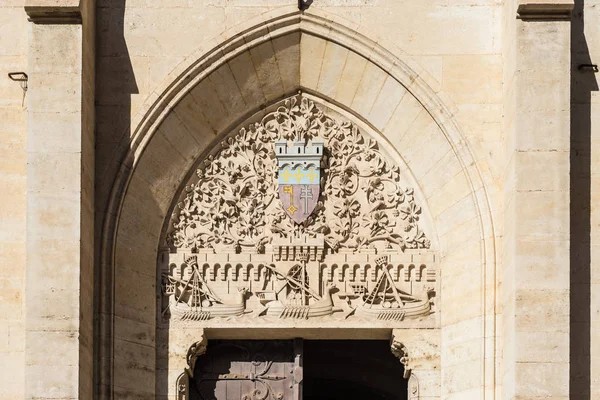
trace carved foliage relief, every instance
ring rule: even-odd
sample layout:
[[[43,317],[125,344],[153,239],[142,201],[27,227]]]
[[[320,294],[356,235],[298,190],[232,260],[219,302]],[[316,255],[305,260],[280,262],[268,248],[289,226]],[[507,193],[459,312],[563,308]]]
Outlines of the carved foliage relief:
[[[197,170],[198,182],[189,186],[175,213],[173,230],[169,237],[170,244],[177,248],[237,248],[252,247],[260,252],[275,238],[287,238],[300,235],[315,236],[322,233],[328,250],[334,252],[340,249],[427,249],[431,244],[419,226],[421,208],[415,200],[413,188],[401,186],[399,167],[388,160],[381,152],[373,139],[363,136],[356,126],[348,122],[339,123],[326,115],[311,101],[305,98],[292,97],[275,111],[266,115],[261,122],[254,123],[221,143],[221,148],[214,154],[209,156]],[[299,225],[289,218],[278,199],[277,162],[275,155],[275,142],[279,140],[310,142],[317,139],[325,142],[325,154],[321,161],[322,175],[322,196],[311,216]]]
[[[403,186],[400,168],[388,158],[373,139],[362,134],[353,123],[336,120],[326,114],[311,100],[298,95],[284,101],[276,110],[221,142],[219,148],[206,158],[196,171],[196,178],[185,189],[173,214],[167,236],[167,246],[159,261],[163,279],[162,315],[166,318],[202,323],[219,317],[229,318],[284,319],[334,318],[345,320],[364,318],[396,323],[410,317],[423,318],[433,313],[436,275],[436,259],[426,235],[420,226],[422,210],[411,187]]]

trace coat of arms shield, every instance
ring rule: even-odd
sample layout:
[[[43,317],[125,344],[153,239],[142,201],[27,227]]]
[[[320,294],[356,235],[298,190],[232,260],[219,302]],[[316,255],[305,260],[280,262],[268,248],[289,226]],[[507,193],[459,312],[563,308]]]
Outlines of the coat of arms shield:
[[[294,142],[289,147],[286,141],[277,141],[275,145],[276,154],[278,161],[278,173],[279,197],[288,216],[297,223],[301,223],[306,220],[316,207],[320,192],[320,163],[323,153],[324,142],[313,141],[310,145],[303,142]]]

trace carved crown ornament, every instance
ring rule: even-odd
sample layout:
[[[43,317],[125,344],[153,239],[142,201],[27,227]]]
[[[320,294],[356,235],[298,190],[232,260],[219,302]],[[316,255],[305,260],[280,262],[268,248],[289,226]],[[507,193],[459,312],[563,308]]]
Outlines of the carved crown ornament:
[[[166,246],[159,259],[162,278],[162,316],[166,319],[202,324],[217,318],[232,320],[248,318],[253,320],[372,319],[385,324],[397,324],[407,318],[425,318],[435,311],[436,255],[420,225],[422,211],[412,188],[403,185],[399,167],[381,150],[375,140],[362,134],[356,125],[347,121],[340,122],[323,112],[312,100],[300,95],[283,101],[278,108],[223,141],[201,164],[192,183],[186,187],[173,214],[166,237]]]

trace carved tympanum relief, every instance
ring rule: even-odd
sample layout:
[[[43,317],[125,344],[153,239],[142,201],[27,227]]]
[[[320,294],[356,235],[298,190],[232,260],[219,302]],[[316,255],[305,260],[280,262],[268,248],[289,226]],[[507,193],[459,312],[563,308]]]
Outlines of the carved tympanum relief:
[[[434,312],[436,259],[426,235],[419,225],[422,212],[412,188],[403,186],[399,167],[384,154],[375,140],[362,134],[356,125],[346,121],[340,122],[327,115],[312,101],[305,97],[295,96],[282,102],[278,108],[257,122],[222,141],[219,147],[207,157],[196,171],[196,178],[185,189],[173,215],[167,235],[167,245],[160,258],[163,295],[162,316],[172,320],[203,324],[212,319],[249,319],[253,321],[327,319],[346,321],[367,319],[395,325],[406,318],[425,318]]]

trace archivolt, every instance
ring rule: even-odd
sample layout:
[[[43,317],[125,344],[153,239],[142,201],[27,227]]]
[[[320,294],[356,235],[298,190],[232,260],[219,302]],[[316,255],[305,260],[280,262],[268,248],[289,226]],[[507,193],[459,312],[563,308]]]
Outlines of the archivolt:
[[[114,184],[104,224],[101,248],[101,312],[100,340],[108,344],[101,353],[101,384],[110,386],[113,392],[139,390],[138,382],[119,381],[120,355],[113,352],[118,324],[128,324],[121,332],[133,332],[155,324],[155,270],[159,235],[166,216],[179,187],[194,164],[216,141],[245,119],[278,100],[301,90],[323,98],[358,117],[380,133],[404,159],[419,184],[437,224],[443,258],[442,266],[445,284],[460,287],[465,280],[476,281],[472,288],[462,286],[462,291],[444,294],[444,302],[452,302],[459,312],[442,316],[442,327],[478,323],[481,330],[473,344],[481,347],[482,372],[469,388],[489,386],[487,368],[493,368],[494,355],[484,353],[483,339],[494,334],[494,308],[495,288],[494,235],[486,191],[475,160],[450,110],[425,81],[423,72],[405,57],[399,58],[374,41],[358,33],[365,30],[356,26],[352,28],[336,17],[282,8],[208,42],[173,72],[153,93],[132,123],[135,128],[133,138],[121,144],[129,149]],[[122,333],[124,341],[132,346],[143,341],[133,333]],[[155,378],[148,375],[148,383]]]

